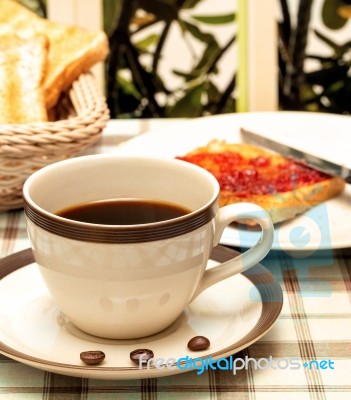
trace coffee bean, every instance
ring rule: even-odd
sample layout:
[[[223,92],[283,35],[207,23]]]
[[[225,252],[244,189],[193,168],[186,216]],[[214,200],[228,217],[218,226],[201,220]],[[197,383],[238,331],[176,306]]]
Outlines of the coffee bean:
[[[130,353],[130,358],[134,363],[139,365],[142,364],[147,364],[148,360],[149,360],[152,358],[154,358],[154,354],[152,350],[148,349],[136,349]]]
[[[101,351],[86,351],[80,353],[80,358],[85,364],[92,365],[97,365],[101,363],[105,358],[105,354]]]
[[[190,350],[194,351],[198,351],[207,349],[210,345],[210,343],[209,339],[203,336],[196,336],[189,340],[188,345],[187,345]]]

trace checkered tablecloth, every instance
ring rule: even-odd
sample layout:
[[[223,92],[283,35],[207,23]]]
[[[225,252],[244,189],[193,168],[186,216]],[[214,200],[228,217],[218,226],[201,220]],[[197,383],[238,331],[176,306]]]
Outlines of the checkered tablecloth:
[[[172,376],[153,379],[122,381],[86,379],[77,378],[41,371],[12,360],[0,354],[0,399],[8,400],[99,399],[236,399],[279,400],[298,399],[345,400],[351,397],[351,249],[315,251],[304,259],[281,251],[271,251],[261,263],[274,274],[282,288],[284,295],[284,305],[280,316],[271,330],[258,341],[235,356],[241,358],[280,360],[279,368],[255,368],[254,363],[248,363],[249,367],[236,372],[211,369],[198,376],[195,371]],[[0,252],[3,257],[29,247],[23,212],[19,210],[0,214]],[[164,121],[130,121],[112,122],[106,131],[103,142],[94,148],[94,152],[109,151],[120,141],[164,123]],[[287,368],[287,360],[296,360],[302,368]]]

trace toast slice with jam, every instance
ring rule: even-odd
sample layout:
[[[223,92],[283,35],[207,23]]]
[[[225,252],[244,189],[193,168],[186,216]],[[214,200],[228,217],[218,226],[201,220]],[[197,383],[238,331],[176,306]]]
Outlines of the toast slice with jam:
[[[231,144],[224,141],[214,140],[205,146],[197,148],[185,155],[176,158],[193,163],[211,172],[218,180],[220,187],[220,196],[219,200],[220,206],[241,202],[255,203],[265,209],[271,216],[273,223],[278,223],[293,218],[316,205],[321,203],[338,195],[344,190],[345,184],[343,179],[331,176],[297,163],[278,154],[272,153],[251,145],[238,143]],[[252,226],[252,221],[243,221]]]

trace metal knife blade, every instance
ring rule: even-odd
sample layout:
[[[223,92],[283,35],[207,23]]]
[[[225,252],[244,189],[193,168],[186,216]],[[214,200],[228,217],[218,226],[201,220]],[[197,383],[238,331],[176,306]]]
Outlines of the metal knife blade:
[[[256,145],[272,150],[288,158],[330,175],[343,178],[347,183],[351,184],[351,169],[343,165],[340,165],[324,159],[312,154],[297,149],[271,139],[245,129],[241,127],[240,132],[242,138],[245,143]]]

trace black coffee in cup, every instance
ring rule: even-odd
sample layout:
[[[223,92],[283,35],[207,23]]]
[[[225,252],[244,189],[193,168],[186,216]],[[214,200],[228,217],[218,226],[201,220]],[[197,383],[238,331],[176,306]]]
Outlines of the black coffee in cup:
[[[176,204],[152,200],[136,199],[110,199],[105,200],[90,202],[74,205],[56,212],[56,215],[69,219],[93,224],[116,225],[131,225],[151,223],[172,219],[188,214],[191,211],[184,207]]]

